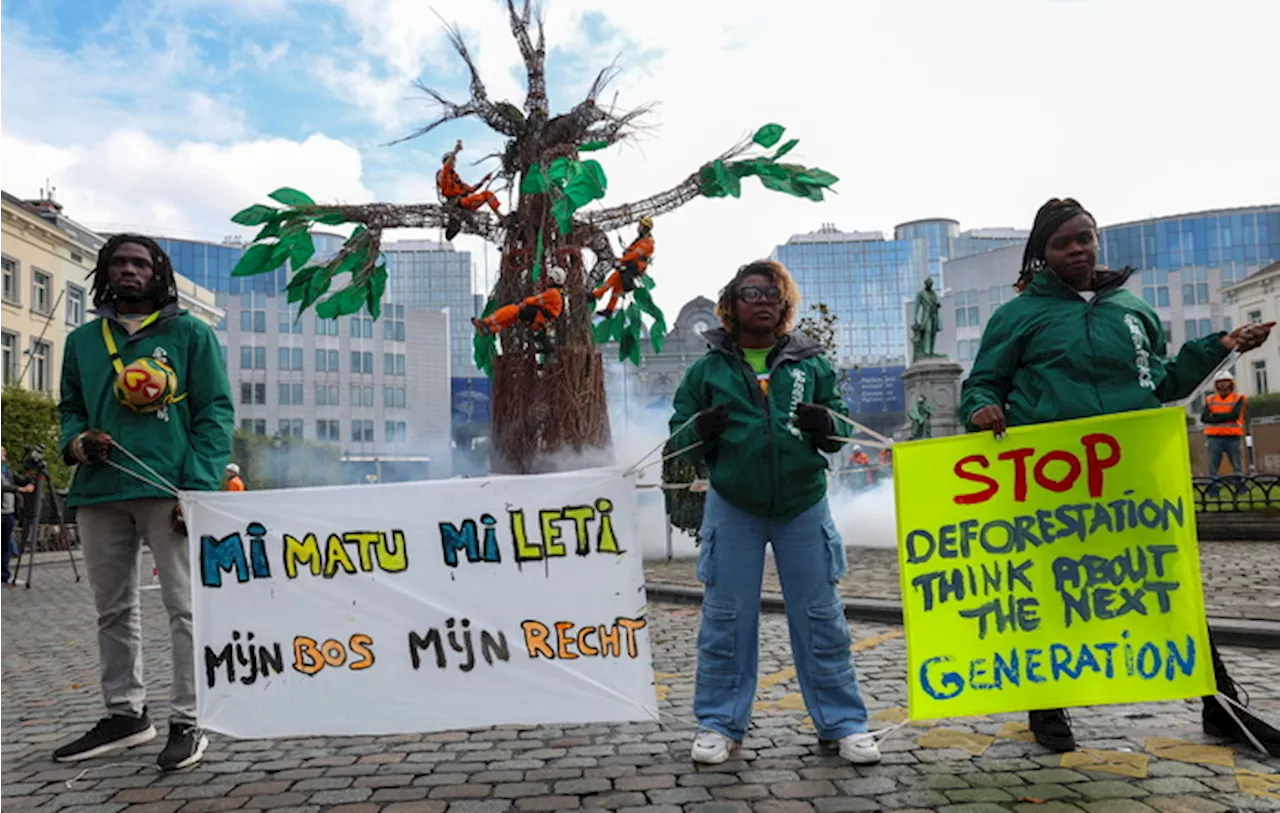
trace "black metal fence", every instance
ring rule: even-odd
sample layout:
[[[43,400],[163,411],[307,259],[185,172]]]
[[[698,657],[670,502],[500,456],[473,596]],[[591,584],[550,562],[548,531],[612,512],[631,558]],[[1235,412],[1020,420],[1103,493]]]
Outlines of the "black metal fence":
[[[1246,512],[1280,513],[1280,476],[1269,474],[1252,475],[1231,475],[1216,477],[1196,477],[1192,480],[1196,512],[1203,513]]]

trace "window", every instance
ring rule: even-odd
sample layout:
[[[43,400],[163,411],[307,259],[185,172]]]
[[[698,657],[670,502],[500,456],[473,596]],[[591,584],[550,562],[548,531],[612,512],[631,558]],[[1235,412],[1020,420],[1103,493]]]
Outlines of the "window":
[[[1261,361],[1256,361],[1252,363],[1252,369],[1254,380],[1254,385],[1256,394],[1261,395],[1269,393],[1268,379],[1265,360]]]
[[[403,421],[387,421],[385,424],[385,434],[387,443],[397,443],[402,444],[407,442],[407,424]]]
[[[265,310],[242,310],[240,314],[240,332],[266,333],[266,314]]]
[[[303,423],[302,419],[280,419],[278,425],[278,432],[281,437],[290,437],[303,438]]]
[[[374,407],[374,390],[372,386],[367,386],[351,385],[351,405],[355,407]]]
[[[384,332],[383,340],[405,341],[404,305],[387,307],[383,320]]]
[[[52,306],[51,290],[52,284],[52,277],[47,273],[33,269],[32,276],[32,310],[42,314],[51,314]]]
[[[265,419],[252,419],[246,418],[241,420],[241,430],[245,433],[266,436],[266,423]]]
[[[401,376],[405,376],[405,354],[389,354],[384,354],[384,374],[389,376],[394,375]]]
[[[959,340],[957,343],[957,350],[960,361],[971,361],[976,359],[981,343],[981,339],[970,339],[968,340]]]
[[[373,332],[373,320],[369,317],[352,317],[350,321],[350,334],[352,338],[372,338]]]
[[[283,406],[300,406],[304,405],[303,389],[303,384],[299,383],[290,384],[288,383],[279,383],[279,404]]]
[[[1186,341],[1210,335],[1213,331],[1210,319],[1189,319],[1184,321],[1184,327],[1186,331]]]
[[[241,324],[240,328],[242,332],[266,333],[266,314],[265,310],[267,299],[264,293],[247,292],[240,295],[241,315],[240,314]]]
[[[339,372],[339,350],[316,350],[316,368],[318,372]]]
[[[1163,270],[1142,271],[1141,278],[1143,289],[1143,297],[1151,307],[1169,307],[1168,272]]]
[[[315,387],[316,406],[339,406],[339,389],[338,385],[328,385],[320,384]]]
[[[282,370],[292,370],[299,371],[303,370],[303,348],[298,348],[280,347],[278,351],[279,355],[279,368]]]
[[[1012,299],[1016,292],[1010,285],[991,287],[988,294],[992,311],[1001,304]]]
[[[0,262],[3,267],[3,301],[16,305],[20,304],[19,285],[20,287],[19,271],[17,262],[5,256]]]
[[[406,390],[402,387],[384,387],[384,407],[391,408],[406,408]]]
[[[289,309],[279,312],[279,332],[283,334],[301,334],[303,331],[303,325],[299,314]]]
[[[1172,342],[1172,323],[1169,321],[1162,321],[1161,324],[1166,343]]]
[[[374,442],[373,431],[373,420],[354,420],[352,423],[352,441],[359,443],[370,443]]]
[[[262,382],[254,383],[254,400],[255,404],[264,405],[266,404],[266,384]]]
[[[66,295],[67,302],[66,319],[68,325],[77,326],[85,322],[85,289],[68,283]]]
[[[1182,271],[1183,285],[1183,300],[1185,305],[1209,304],[1209,288],[1207,280],[1207,269],[1202,267],[1185,269]]]
[[[358,373],[373,374],[373,356],[372,352],[351,351],[351,372]]]
[[[1260,324],[1262,321],[1262,310],[1254,310],[1247,313],[1247,321],[1252,324]]]
[[[316,420],[316,441],[340,442],[340,429],[338,420]]]
[[[242,346],[240,349],[240,369],[266,369],[266,347]]]
[[[253,386],[252,382],[241,382],[240,387],[240,404],[245,405],[249,405],[253,403]]]
[[[31,347],[30,374],[30,385],[32,390],[44,392],[50,392],[52,388],[52,346],[48,343],[33,339]]]
[[[224,367],[227,367],[228,351],[227,345],[220,344],[220,353],[221,361]]]
[[[324,335],[335,336],[339,335],[339,327],[338,320],[334,319],[328,319],[316,316],[315,329],[316,335]]]
[[[978,290],[968,290],[955,294],[955,318],[957,327],[971,326],[975,327],[980,326],[979,308],[977,304]]]
[[[1229,333],[1233,330],[1233,319],[1229,316],[1225,316],[1223,319],[1223,330]]]
[[[8,386],[16,381],[20,372],[17,368],[19,339],[17,334],[5,331],[0,335],[2,339],[3,357],[3,386]]]

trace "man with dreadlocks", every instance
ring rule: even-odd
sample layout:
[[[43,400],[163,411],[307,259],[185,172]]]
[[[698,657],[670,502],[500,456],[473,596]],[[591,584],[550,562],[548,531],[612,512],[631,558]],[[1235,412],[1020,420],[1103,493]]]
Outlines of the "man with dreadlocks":
[[[959,414],[971,431],[991,431],[1002,437],[1006,427],[1046,423],[1151,408],[1187,397],[1234,351],[1245,352],[1263,344],[1272,325],[1246,325],[1230,333],[1219,333],[1186,342],[1174,360],[1166,358],[1166,337],[1154,309],[1123,287],[1134,269],[1108,270],[1097,264],[1098,236],[1095,219],[1076,200],[1051,200],[1038,210],[1015,287],[1021,294],[995,311],[986,329],[970,375],[963,385]],[[1207,733],[1261,746],[1273,756],[1280,756],[1280,732],[1242,709],[1229,708],[1215,696],[1203,699],[1202,725]],[[1037,742],[1053,751],[1071,751],[1076,744],[1064,709],[1031,711],[1029,724]],[[1215,649],[1210,647],[1218,692],[1238,702],[1240,694]]]
[[[61,448],[68,463],[76,466],[67,504],[76,508],[83,554],[97,610],[102,690],[108,714],[85,735],[54,752],[56,761],[78,761],[148,742],[158,734],[148,718],[143,678],[138,577],[141,536],[153,553],[170,626],[173,664],[168,742],[157,760],[164,771],[189,767],[201,759],[208,740],[195,725],[196,697],[188,542],[177,497],[179,491],[218,491],[231,451],[234,410],[219,342],[211,328],[179,307],[174,270],[166,253],[148,237],[125,234],[115,236],[101,249],[91,283],[96,319],[78,328],[67,338],[61,383]]]

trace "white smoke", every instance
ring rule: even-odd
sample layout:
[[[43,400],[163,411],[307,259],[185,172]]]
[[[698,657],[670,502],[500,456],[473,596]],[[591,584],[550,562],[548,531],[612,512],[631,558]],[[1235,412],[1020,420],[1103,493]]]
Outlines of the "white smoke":
[[[893,484],[891,480],[886,480],[864,491],[854,493],[832,490],[829,496],[832,516],[846,546],[893,549],[897,546],[896,515]]]

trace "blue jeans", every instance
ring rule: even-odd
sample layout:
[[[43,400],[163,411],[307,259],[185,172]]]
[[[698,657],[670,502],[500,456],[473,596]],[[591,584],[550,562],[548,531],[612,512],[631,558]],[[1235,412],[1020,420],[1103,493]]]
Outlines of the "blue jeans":
[[[3,528],[3,583],[11,582],[13,576],[10,572],[10,562],[17,554],[17,545],[13,535],[16,519],[14,514],[3,514]]]
[[[1226,456],[1234,474],[1243,474],[1241,451],[1242,439],[1238,436],[1206,436],[1210,476],[1217,477],[1222,456]]]
[[[705,588],[697,645],[694,711],[700,727],[716,731],[740,742],[745,738],[754,702],[758,667],[759,614],[766,543],[771,543],[784,596],[793,657],[802,695],[821,740],[834,740],[867,730],[867,711],[859,690],[851,652],[851,639],[836,585],[846,569],[843,543],[831,517],[826,498],[787,523],[770,521],[737,508],[712,491],[707,492],[697,573]]]

